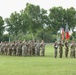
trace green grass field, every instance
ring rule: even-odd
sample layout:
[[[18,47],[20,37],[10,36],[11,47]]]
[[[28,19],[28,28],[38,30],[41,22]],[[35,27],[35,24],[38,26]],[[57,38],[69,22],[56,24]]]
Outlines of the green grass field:
[[[44,57],[40,56],[39,57],[35,56],[29,57],[30,56],[26,57],[11,56],[0,56],[0,75],[76,75],[76,58],[69,58],[71,57],[65,58],[64,54],[63,57],[64,58],[59,58],[59,54],[57,58],[54,58],[53,55],[53,47],[51,45],[47,45],[46,48],[46,52],[45,53],[46,55]]]

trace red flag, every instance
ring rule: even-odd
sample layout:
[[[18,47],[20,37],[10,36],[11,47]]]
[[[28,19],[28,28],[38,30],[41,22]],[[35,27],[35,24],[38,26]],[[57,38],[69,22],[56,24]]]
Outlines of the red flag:
[[[62,36],[62,40],[64,40],[64,28],[62,28],[61,32]]]
[[[68,23],[66,23],[66,39],[67,41],[70,37],[68,27]]]
[[[67,41],[70,37],[69,32],[66,32],[66,39]]]

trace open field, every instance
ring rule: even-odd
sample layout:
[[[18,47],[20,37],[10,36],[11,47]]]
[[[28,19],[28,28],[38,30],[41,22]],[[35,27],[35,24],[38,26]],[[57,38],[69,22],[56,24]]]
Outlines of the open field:
[[[10,56],[0,56],[0,75],[76,75],[76,58],[69,58],[71,57],[65,58],[64,54],[63,57],[64,58],[59,58],[59,56],[56,58],[53,57],[53,47],[51,45],[47,45],[46,48],[46,52],[45,53],[46,55],[44,57],[40,56],[24,57]]]

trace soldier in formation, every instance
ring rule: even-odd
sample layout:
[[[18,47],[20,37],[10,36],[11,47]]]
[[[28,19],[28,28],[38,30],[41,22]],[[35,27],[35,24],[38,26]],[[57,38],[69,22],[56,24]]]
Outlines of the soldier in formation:
[[[54,57],[56,58],[57,57],[58,49],[58,43],[56,41],[54,44]]]
[[[60,41],[58,45],[59,45],[59,54],[60,58],[62,58],[63,52],[63,47],[64,45],[62,41]]]
[[[9,42],[11,43],[5,42],[1,42],[0,45],[0,55],[4,55],[17,56],[33,56],[31,55],[36,56],[34,55],[38,56],[42,55],[43,57],[45,54],[45,44],[42,40],[40,43],[38,39],[35,43],[35,41],[27,41],[26,43],[25,39],[23,42],[18,41],[16,42]],[[40,53],[41,51],[41,55]]]
[[[65,50],[65,56],[67,59],[69,52],[69,47],[70,49],[70,56],[71,58],[75,58],[76,56],[76,48],[75,50],[76,46],[76,45],[74,41],[73,40],[70,46],[68,42],[69,41],[65,41],[65,42],[64,44],[61,40],[59,43],[55,42],[54,45],[54,57],[56,58],[58,53],[57,50],[58,47],[59,49],[59,57],[62,58],[63,52],[63,50]],[[63,48],[64,46],[64,49]]]
[[[72,41],[70,48],[70,57],[73,58],[74,57],[75,59],[75,48],[76,46],[74,41]]]
[[[65,57],[67,58],[68,57],[69,47],[68,41],[66,41],[65,44]]]
[[[40,44],[41,48],[41,55],[44,56],[45,54],[45,44],[43,39]]]

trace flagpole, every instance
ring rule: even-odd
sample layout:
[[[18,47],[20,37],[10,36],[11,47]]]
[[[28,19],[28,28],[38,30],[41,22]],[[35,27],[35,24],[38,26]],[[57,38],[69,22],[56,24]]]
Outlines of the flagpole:
[[[57,41],[58,43],[60,39],[61,29],[58,31],[57,32]]]
[[[9,34],[9,38],[8,36],[9,42],[10,44],[10,32]]]
[[[57,33],[57,43],[58,41],[58,31]]]
[[[76,26],[73,31],[74,31],[75,34],[74,39],[75,41],[76,31]]]
[[[10,35],[9,37],[9,44],[10,42]]]
[[[61,34],[61,39],[63,42],[64,38],[64,18],[62,18],[62,23]]]

